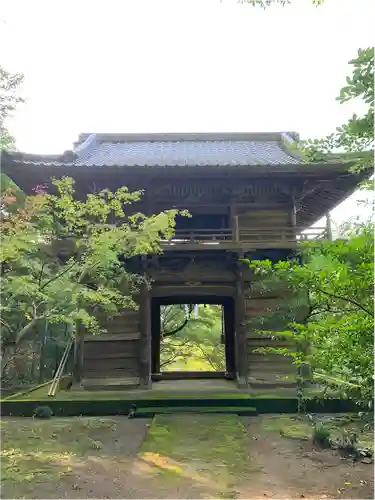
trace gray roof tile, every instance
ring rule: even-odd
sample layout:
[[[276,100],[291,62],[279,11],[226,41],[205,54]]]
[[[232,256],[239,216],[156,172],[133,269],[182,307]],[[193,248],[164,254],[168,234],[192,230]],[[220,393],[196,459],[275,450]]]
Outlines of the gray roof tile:
[[[287,144],[294,141],[292,134],[277,133],[252,134],[237,133],[227,134],[203,134],[127,134],[123,135],[113,134],[83,134],[73,150],[66,152],[62,155],[27,155],[16,153],[12,154],[14,161],[46,165],[52,165],[96,166],[100,167],[111,166],[148,167],[157,166],[167,167],[190,166],[236,166],[297,165],[302,161],[288,148]]]
[[[171,141],[153,142],[149,141],[131,142],[101,142],[97,143],[86,151],[82,149],[79,153],[79,157],[73,163],[78,166],[184,166],[188,165],[193,166],[255,165],[297,164],[301,162],[285,152],[278,141],[223,141]]]

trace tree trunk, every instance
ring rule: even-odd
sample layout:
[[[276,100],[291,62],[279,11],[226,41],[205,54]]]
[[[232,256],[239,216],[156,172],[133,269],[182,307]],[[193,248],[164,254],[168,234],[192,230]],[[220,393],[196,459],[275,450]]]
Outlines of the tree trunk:
[[[34,383],[38,378],[38,364],[37,353],[39,345],[38,340],[36,339],[35,338],[32,344],[32,356],[30,372],[30,378],[32,383]]]
[[[42,317],[35,317],[16,334],[15,345],[18,346],[21,342],[31,331],[36,325],[39,319],[42,319]]]
[[[35,317],[19,331],[16,333],[15,338],[14,344],[4,348],[4,352],[1,356],[1,376],[2,376],[5,368],[8,363],[10,358],[13,354],[16,349],[22,342],[25,338],[32,330],[36,326],[39,319],[42,319],[42,317]]]
[[[39,384],[43,383],[44,379],[45,358],[46,352],[46,340],[48,324],[47,320],[45,320],[43,324],[40,325],[40,346],[39,367]]]
[[[1,356],[1,378],[3,375],[4,371],[12,356],[15,350],[15,347],[13,346],[7,346],[9,347],[5,347],[4,351]]]

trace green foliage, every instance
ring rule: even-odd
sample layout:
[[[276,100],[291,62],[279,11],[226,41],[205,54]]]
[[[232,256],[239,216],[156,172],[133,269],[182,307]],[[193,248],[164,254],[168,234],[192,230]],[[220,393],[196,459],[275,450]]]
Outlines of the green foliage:
[[[19,95],[19,88],[23,81],[23,74],[12,74],[0,66],[0,149],[10,149],[14,147],[14,138],[9,133],[9,132],[5,126],[5,121],[14,111],[19,103],[23,103],[23,99]]]
[[[92,333],[100,333],[102,329],[96,318],[96,312],[110,316],[125,308],[137,308],[132,296],[146,280],[142,277],[127,271],[124,261],[130,258],[160,251],[160,238],[168,239],[173,235],[176,210],[167,211],[147,217],[140,213],[128,216],[126,212],[128,205],[140,200],[141,192],[130,192],[124,186],[113,193],[108,190],[95,194],[89,194],[84,202],[75,199],[74,180],[67,178],[53,181],[58,194],[47,194],[42,192],[26,198],[24,208],[11,212],[12,199],[8,203],[2,213],[2,226],[0,260],[2,268],[1,309],[3,326],[1,334],[2,352],[13,347],[26,339],[36,335],[38,325],[48,319],[49,325],[58,324],[68,325],[73,334],[79,323]],[[117,225],[112,224],[113,220],[120,221]]]
[[[53,413],[52,409],[48,406],[37,406],[34,412],[34,418],[44,419],[48,419],[52,417],[53,415]]]
[[[341,90],[337,100],[342,103],[358,99],[365,103],[367,108],[362,116],[353,115],[349,121],[336,129],[336,131],[325,138],[305,141],[302,146],[302,151],[308,160],[319,161],[331,159],[333,155],[343,161],[350,162],[351,170],[358,171],[372,169],[374,164],[374,46],[359,50],[356,58],[352,59],[349,63],[353,68],[351,76],[347,77],[346,85]]]
[[[14,149],[15,145],[14,139],[10,134],[6,126],[6,121],[8,117],[12,115],[18,105],[24,101],[19,94],[19,88],[23,81],[23,74],[12,74],[0,66],[0,151]],[[17,201],[18,207],[24,202],[25,196],[23,192],[18,188],[8,176],[3,173],[0,173],[0,183],[1,193],[7,192],[11,189]]]
[[[314,445],[318,445],[324,447],[329,447],[330,445],[330,436],[331,434],[330,429],[321,422],[317,422],[313,427],[312,434],[312,441]]]
[[[166,370],[184,369],[193,371],[204,370],[225,371],[225,357],[224,346],[221,342],[222,324],[222,307],[217,305],[200,305],[196,316],[193,308],[186,310],[185,304],[168,305],[162,309],[161,320],[162,331],[161,346],[161,369]],[[169,335],[170,331],[176,333]]]
[[[350,454],[355,455],[359,454],[358,451],[358,436],[356,432],[345,430],[347,429],[342,429],[341,433],[337,442],[333,444],[336,445],[339,450],[345,451]]]
[[[299,369],[298,395],[303,399],[303,381],[312,376],[327,388],[340,389],[344,395],[371,402],[373,398],[373,387],[374,303],[373,299],[374,281],[374,231],[372,219],[362,224],[350,221],[342,229],[343,238],[332,242],[324,240],[319,247],[306,245],[298,259],[273,264],[269,261],[249,263],[262,278],[287,286],[292,293],[270,316],[279,326],[276,336],[293,341],[289,348],[268,348],[262,351],[291,356]],[[374,146],[374,47],[359,50],[356,58],[349,62],[354,70],[341,90],[338,100],[343,103],[360,98],[368,108],[362,117],[354,116],[331,135],[321,140],[306,140],[302,152],[308,161],[325,161],[333,158],[348,162],[349,170],[371,172],[373,168]],[[257,327],[268,335],[275,335],[274,329],[261,324]],[[365,188],[372,184],[366,183]]]
[[[325,241],[319,246],[305,246],[299,260],[281,261],[275,264],[269,261],[254,261],[249,264],[257,274],[269,279],[287,284],[293,295],[294,299],[304,311],[304,317],[297,317],[295,305],[289,296],[280,308],[285,312],[275,312],[278,321],[284,321],[287,325],[284,331],[262,331],[265,334],[292,340],[291,346],[287,348],[270,348],[265,350],[284,355],[288,354],[293,357],[296,365],[300,367],[307,366],[314,370],[314,378],[327,387],[341,388],[346,395],[361,400],[373,400],[373,388],[374,304],[373,300],[374,274],[373,256],[374,250],[374,232],[372,223],[352,226],[346,240]]]

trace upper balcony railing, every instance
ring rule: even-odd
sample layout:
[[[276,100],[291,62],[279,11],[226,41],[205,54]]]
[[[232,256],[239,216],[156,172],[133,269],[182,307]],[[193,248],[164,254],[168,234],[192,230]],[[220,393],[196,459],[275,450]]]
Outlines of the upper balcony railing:
[[[247,248],[292,248],[297,246],[299,242],[323,239],[327,237],[327,231],[325,227],[313,227],[306,230],[301,230],[297,228],[287,227],[279,227],[277,228],[267,227],[263,228],[239,229],[233,230],[229,228],[215,229],[181,230],[177,230],[173,238],[169,240],[162,241],[162,246],[164,250],[171,249],[211,249],[216,246],[224,249]]]

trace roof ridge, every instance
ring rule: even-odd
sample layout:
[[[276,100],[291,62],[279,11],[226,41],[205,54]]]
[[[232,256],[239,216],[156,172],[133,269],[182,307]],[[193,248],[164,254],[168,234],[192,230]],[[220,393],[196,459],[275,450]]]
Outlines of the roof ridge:
[[[285,134],[298,141],[299,136],[298,133],[292,131],[290,132],[197,132],[145,133],[83,133],[79,135],[78,141],[74,143],[75,148],[87,141],[90,137],[94,135],[98,143],[103,142],[164,142],[203,141],[257,141],[262,142],[273,141],[277,142],[282,141],[282,136]]]
[[[76,157],[81,157],[87,154],[92,149],[94,149],[97,144],[97,135],[95,134],[90,134],[83,142],[75,143],[72,152]]]
[[[286,133],[281,133],[281,147],[285,153],[295,159],[303,161],[303,157],[302,153],[298,149],[299,138],[299,134],[292,132]]]

